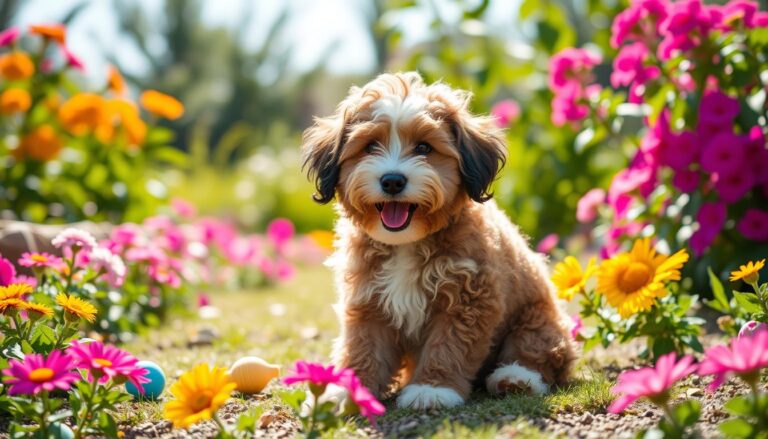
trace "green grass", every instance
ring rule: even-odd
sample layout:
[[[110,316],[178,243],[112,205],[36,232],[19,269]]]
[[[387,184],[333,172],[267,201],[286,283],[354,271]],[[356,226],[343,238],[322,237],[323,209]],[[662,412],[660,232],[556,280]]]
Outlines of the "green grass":
[[[302,269],[291,283],[255,291],[211,293],[213,305],[222,310],[219,318],[207,320],[179,317],[127,344],[125,348],[140,358],[154,361],[163,367],[171,383],[182,373],[198,363],[205,362],[227,367],[242,356],[255,355],[286,368],[299,358],[327,363],[333,338],[337,335],[338,325],[331,305],[335,300],[331,275],[325,267]],[[514,395],[496,399],[481,391],[475,392],[465,406],[431,413],[425,418],[421,412],[395,409],[393,400],[385,401],[389,412],[379,421],[381,426],[395,426],[412,419],[418,419],[417,425],[398,435],[450,438],[493,437],[499,433],[512,431],[521,437],[547,437],[528,421],[565,412],[602,411],[610,401],[609,383],[601,372],[594,372],[586,366],[581,366],[581,377],[570,386],[545,397]],[[139,402],[130,404],[118,416],[126,425],[161,419],[161,403]],[[202,327],[216,328],[221,337],[211,346],[188,348],[187,339]],[[236,399],[243,407],[257,403],[267,409],[281,404],[268,392],[263,398]],[[347,424],[347,433],[352,435],[356,424],[351,422]]]

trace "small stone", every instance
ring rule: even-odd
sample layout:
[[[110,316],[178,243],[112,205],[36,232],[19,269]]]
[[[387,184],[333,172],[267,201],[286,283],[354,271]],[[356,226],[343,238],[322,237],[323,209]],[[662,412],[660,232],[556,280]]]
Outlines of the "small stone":
[[[319,332],[318,328],[314,327],[303,327],[300,331],[300,337],[303,339],[307,340],[311,340],[319,338]]]
[[[703,396],[704,392],[699,388],[691,388],[687,390],[686,391],[686,395],[689,397],[699,396]]]
[[[270,411],[263,414],[261,416],[258,421],[258,425],[260,429],[265,429],[269,427],[277,418],[275,414],[275,413]]]
[[[580,422],[586,425],[587,425],[591,424],[594,420],[594,416],[590,413],[589,412],[585,412],[582,417],[581,416]]]

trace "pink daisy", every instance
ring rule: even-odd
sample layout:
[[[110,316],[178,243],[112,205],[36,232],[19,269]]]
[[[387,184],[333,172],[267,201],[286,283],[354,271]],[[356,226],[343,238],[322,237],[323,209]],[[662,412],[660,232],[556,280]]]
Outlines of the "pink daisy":
[[[3,370],[3,374],[10,378],[5,381],[11,386],[8,391],[9,395],[20,394],[35,395],[42,391],[51,391],[55,389],[68,390],[72,384],[80,379],[80,375],[73,371],[74,363],[73,358],[55,349],[46,358],[39,354],[29,354],[22,360],[10,360],[10,368]]]
[[[86,252],[90,252],[97,245],[96,241],[92,235],[86,231],[73,228],[67,228],[61,232],[52,240],[52,244],[57,248],[65,248],[82,250]]]
[[[383,404],[375,398],[375,397],[359,380],[352,369],[343,369],[340,374],[338,384],[347,390],[349,399],[357,406],[361,415],[367,418],[372,425],[375,425],[375,417],[385,413],[385,408]]]
[[[312,363],[300,360],[295,363],[293,374],[286,375],[283,379],[283,383],[287,385],[292,385],[297,383],[306,382],[318,385],[338,384],[341,374],[333,365],[325,366],[318,363]]]
[[[686,355],[676,362],[676,354],[673,352],[660,357],[654,367],[648,367],[638,370],[624,371],[618,378],[617,384],[613,387],[612,392],[620,396],[609,406],[608,411],[612,413],[621,413],[625,408],[638,399],[644,397],[657,404],[665,404],[669,396],[668,389],[676,382],[695,371],[697,366],[693,362],[693,357]]]
[[[4,258],[0,254],[0,286],[6,286],[12,283],[16,277],[16,271],[14,266],[10,260]]]
[[[86,257],[85,262],[90,265],[93,270],[97,272],[102,272],[106,274],[108,283],[114,287],[120,287],[123,283],[126,273],[126,267],[122,259],[118,255],[114,254],[108,249],[104,247],[98,246],[91,251]]]
[[[698,373],[702,375],[715,375],[715,380],[706,388],[711,391],[715,390],[727,379],[730,374],[735,374],[748,383],[754,383],[759,377],[759,370],[768,366],[768,329],[760,328],[750,336],[742,336],[731,340],[730,347],[723,345],[717,345],[706,350],[704,359],[700,365]]]
[[[41,253],[35,253],[25,252],[19,260],[19,264],[25,267],[44,268],[54,268],[58,267],[62,264],[62,260],[58,257],[45,252]]]
[[[101,342],[95,341],[88,343],[82,343],[74,340],[67,351],[75,359],[76,367],[89,370],[89,381],[96,377],[102,384],[110,379],[121,378],[127,379],[143,392],[142,384],[150,381],[146,376],[149,372],[145,369],[137,366],[138,359],[129,353],[110,345],[105,345]]]
[[[0,32],[0,47],[8,46],[14,43],[18,38],[20,34],[20,30],[16,27],[11,27],[7,29]]]
[[[278,252],[279,252],[288,241],[293,238],[295,232],[295,228],[293,224],[290,220],[283,218],[277,218],[269,223],[267,227],[267,236],[275,246]]]

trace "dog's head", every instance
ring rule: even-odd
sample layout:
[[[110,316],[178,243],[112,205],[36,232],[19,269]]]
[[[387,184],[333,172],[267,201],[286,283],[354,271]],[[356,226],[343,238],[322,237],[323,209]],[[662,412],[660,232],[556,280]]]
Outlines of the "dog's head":
[[[426,85],[416,72],[400,74],[383,74],[363,87],[353,87],[333,116],[316,119],[315,124],[305,131],[303,141],[305,164],[316,185],[315,201],[327,204],[336,194],[346,214],[373,239],[393,245],[416,241],[446,226],[468,201],[483,202],[491,198],[490,186],[504,162],[506,149],[501,133],[490,118],[472,115],[467,109],[471,93],[452,89],[441,83]]]

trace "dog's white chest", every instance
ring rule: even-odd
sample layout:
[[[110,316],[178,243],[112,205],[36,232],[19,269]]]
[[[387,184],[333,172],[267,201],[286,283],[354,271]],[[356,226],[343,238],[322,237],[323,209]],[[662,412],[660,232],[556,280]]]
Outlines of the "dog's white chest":
[[[429,299],[422,286],[423,261],[416,255],[414,246],[408,245],[401,245],[394,248],[391,256],[382,263],[381,267],[375,274],[371,285],[382,309],[388,316],[395,327],[401,329],[409,336],[413,335],[421,329],[427,317],[427,307]]]

